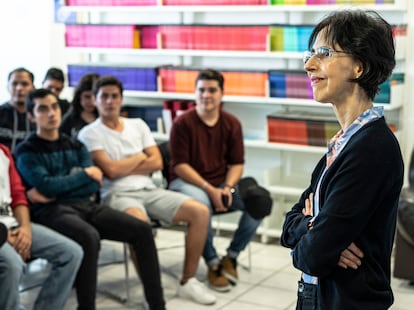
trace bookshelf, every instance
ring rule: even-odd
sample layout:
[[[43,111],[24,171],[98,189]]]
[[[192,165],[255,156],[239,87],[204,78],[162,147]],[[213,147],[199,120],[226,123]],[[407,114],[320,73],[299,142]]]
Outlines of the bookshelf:
[[[234,114],[241,120],[245,136],[246,164],[244,176],[252,175],[271,192],[274,198],[274,207],[271,215],[265,219],[258,231],[264,243],[279,236],[285,212],[291,207],[306,186],[314,166],[326,149],[322,147],[284,144],[267,142],[266,123],[266,116],[274,112],[287,111],[311,111],[322,114],[331,113],[330,105],[322,105],[310,99],[265,97],[227,96],[223,98],[224,109]],[[278,23],[298,25],[314,24],[329,11],[350,7],[350,5],[285,5],[205,6],[158,6],[108,7],[61,6],[62,13],[76,13],[78,24],[129,24],[152,25],[162,24],[187,25],[269,25]],[[302,52],[246,51],[217,50],[167,49],[160,48],[148,49],[104,48],[84,47],[64,47],[68,59],[75,59],[71,63],[124,64],[134,64],[138,66],[171,64],[179,66],[208,67],[228,69],[243,68],[250,70],[303,70]],[[124,91],[125,102],[129,105],[162,105],[163,100],[194,100],[193,93],[134,91]],[[387,118],[395,122],[400,132],[404,129],[405,123],[403,111],[407,104],[405,84],[392,88],[390,103],[384,104]],[[359,5],[360,8],[379,11],[391,24],[408,23],[411,10],[406,0],[396,0],[394,4],[372,5]],[[397,69],[401,72],[405,72],[406,45],[397,41]],[[232,214],[227,218],[221,217],[220,229],[235,230],[238,215]],[[156,141],[168,141],[168,134],[154,133]]]

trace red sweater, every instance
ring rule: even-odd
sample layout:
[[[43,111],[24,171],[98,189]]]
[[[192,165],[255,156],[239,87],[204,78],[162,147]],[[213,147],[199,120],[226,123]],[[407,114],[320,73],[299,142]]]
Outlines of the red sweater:
[[[3,151],[10,161],[9,167],[10,189],[12,201],[11,206],[12,209],[19,205],[24,205],[29,206],[25,195],[25,188],[23,185],[21,178],[16,169],[15,165],[14,160],[9,149],[4,145],[0,144],[0,150]]]
[[[170,139],[171,163],[171,181],[178,177],[174,172],[174,167],[179,164],[186,163],[196,170],[203,178],[214,186],[218,186],[225,181],[226,176],[229,165],[244,164],[244,150],[242,129],[239,120],[231,114],[221,110],[218,122],[213,126],[209,126],[204,123],[197,114],[196,110],[192,109],[182,115],[175,120],[171,130]]]

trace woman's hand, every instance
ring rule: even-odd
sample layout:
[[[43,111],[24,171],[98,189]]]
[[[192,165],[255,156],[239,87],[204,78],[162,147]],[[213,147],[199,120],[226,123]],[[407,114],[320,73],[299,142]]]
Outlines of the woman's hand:
[[[363,258],[364,254],[353,242],[348,246],[349,247],[342,252],[337,265],[345,269],[350,268],[354,269],[356,270],[362,263],[361,259]]]
[[[309,196],[305,201],[305,206],[302,210],[302,214],[305,216],[309,216],[313,217],[313,202],[314,194],[312,193],[311,192]],[[313,227],[313,222],[311,219],[308,224],[308,228],[310,231]]]
[[[309,196],[305,201],[305,206],[302,210],[303,215],[308,216],[308,215],[313,216],[313,202],[314,194],[312,193],[311,192]]]

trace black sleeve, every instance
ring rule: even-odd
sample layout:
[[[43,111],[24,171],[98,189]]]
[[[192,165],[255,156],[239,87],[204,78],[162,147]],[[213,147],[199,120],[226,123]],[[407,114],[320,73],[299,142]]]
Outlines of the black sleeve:
[[[2,246],[5,242],[7,240],[7,236],[8,232],[7,227],[2,223],[0,223],[0,246]]]

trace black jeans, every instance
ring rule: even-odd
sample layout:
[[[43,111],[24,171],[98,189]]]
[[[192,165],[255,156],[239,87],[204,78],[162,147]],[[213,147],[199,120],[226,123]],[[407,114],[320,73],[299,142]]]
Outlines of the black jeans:
[[[301,280],[302,281],[298,281],[298,290],[297,294],[298,298],[297,301],[296,310],[317,310],[319,309],[317,301],[317,285],[305,283]]]
[[[126,242],[132,245],[136,254],[141,277],[147,302],[151,310],[165,310],[165,304],[161,282],[158,256],[150,225],[131,216],[117,210],[91,202],[81,202],[70,204],[51,206],[32,220],[51,228],[74,240],[82,246],[84,253],[84,257],[76,278],[75,283],[79,310],[94,310],[97,284],[97,264],[100,247],[100,240],[105,239]]]

